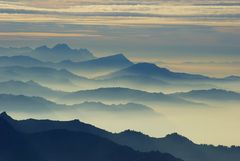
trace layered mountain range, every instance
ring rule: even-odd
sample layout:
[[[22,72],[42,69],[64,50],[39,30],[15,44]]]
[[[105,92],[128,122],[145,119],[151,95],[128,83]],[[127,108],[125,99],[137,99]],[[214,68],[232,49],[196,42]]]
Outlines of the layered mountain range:
[[[58,44],[53,47],[42,46],[35,49],[29,48],[0,48],[0,111],[7,111],[0,115],[0,161],[14,161],[18,160],[31,161],[51,161],[55,160],[62,161],[110,161],[114,160],[129,161],[234,161],[240,160],[240,148],[235,146],[229,147],[198,144],[177,133],[168,133],[182,129],[178,120],[185,120],[186,114],[193,115],[189,122],[193,122],[199,117],[199,113],[207,114],[211,110],[215,113],[228,108],[228,104],[235,108],[240,104],[240,77],[235,75],[218,78],[197,74],[178,72],[148,62],[132,62],[123,54],[118,54],[101,57],[97,57],[87,49],[73,49],[65,44]],[[167,130],[161,133],[168,134],[163,138],[152,137],[133,130],[119,131],[128,127],[139,129],[143,126],[153,131],[159,131],[153,128],[164,126]],[[92,124],[87,124],[77,120],[69,121],[59,121],[28,119],[18,121],[10,117],[7,113],[22,119],[32,117],[65,120],[71,118],[84,119]],[[106,130],[92,126],[96,123]],[[114,133],[106,131],[110,129],[118,131]],[[195,129],[200,121],[196,120]],[[162,120],[166,120],[170,124],[166,124]]]
[[[151,91],[175,91],[183,89],[188,90],[192,89],[213,88],[223,88],[223,84],[239,82],[240,77],[236,76],[231,76],[223,78],[216,78],[195,74],[174,72],[168,69],[160,67],[154,64],[148,63],[134,63],[127,59],[123,54],[119,54],[97,58],[92,53],[85,49],[72,49],[65,44],[59,44],[52,48],[49,48],[45,46],[23,52],[21,47],[18,53],[16,48],[0,48],[0,67],[1,74],[6,74],[5,80],[13,79],[24,80],[24,79],[20,77],[14,78],[17,74],[21,76],[16,69],[16,66],[20,70],[24,70],[27,74],[44,72],[44,73],[58,77],[62,77],[59,74],[66,75],[66,72],[72,75],[66,80],[59,79],[60,83],[68,82],[68,84],[80,84],[79,82],[75,82],[78,77],[92,78],[85,84],[93,87],[119,86],[127,88],[133,88]],[[29,77],[29,80],[39,81],[37,78]],[[73,91],[75,85],[71,85]],[[4,71],[9,71],[8,75]],[[58,75],[54,73],[58,71]],[[59,83],[57,80],[55,84]],[[10,75],[11,73],[15,75]],[[84,84],[82,81],[81,84]]]

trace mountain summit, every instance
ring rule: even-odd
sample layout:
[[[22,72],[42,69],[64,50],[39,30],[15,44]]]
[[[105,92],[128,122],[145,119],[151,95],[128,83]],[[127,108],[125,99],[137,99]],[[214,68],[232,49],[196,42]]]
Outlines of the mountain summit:
[[[12,119],[5,111],[0,114],[0,119],[5,119],[3,120],[8,119],[6,120]]]
[[[81,61],[79,62],[66,60],[59,63],[58,62],[58,66],[62,68],[62,67],[66,68],[75,73],[77,73],[80,75],[84,75],[88,77],[95,77],[102,74],[114,72],[131,66],[133,63],[129,60],[122,54],[117,54],[115,55],[107,56],[90,60],[86,61]]]
[[[88,65],[101,67],[110,68],[118,68],[122,69],[130,66],[134,64],[129,60],[122,54],[117,54],[115,55],[114,55],[103,57],[96,59],[87,61],[82,63],[82,64],[86,66]]]
[[[66,44],[59,44],[55,45],[52,49],[54,51],[67,52],[71,50],[73,50]]]
[[[58,44],[51,48],[50,48],[46,46],[42,46],[35,49],[32,56],[39,59],[43,61],[48,61],[59,62],[65,60],[80,61],[84,61],[89,60],[95,58],[94,56],[89,50],[85,49],[72,49],[66,44]]]

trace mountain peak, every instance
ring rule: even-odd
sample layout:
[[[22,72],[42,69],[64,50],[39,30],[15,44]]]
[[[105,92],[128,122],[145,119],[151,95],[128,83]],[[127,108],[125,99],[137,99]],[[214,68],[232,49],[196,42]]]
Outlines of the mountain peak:
[[[240,80],[240,76],[233,75],[225,77],[225,79],[230,80]]]
[[[12,119],[5,111],[0,114],[0,119],[8,120],[12,120]]]
[[[122,134],[135,135],[144,135],[142,132],[136,131],[129,129],[126,130],[120,133],[122,133]]]
[[[111,69],[115,68],[119,69],[120,67],[120,69],[128,67],[132,65],[133,63],[129,60],[122,54],[118,54],[114,55],[106,56],[99,58],[87,61],[82,63],[82,65],[84,65],[88,67],[90,66],[92,67],[94,66],[100,68],[100,67],[103,68],[107,69],[109,68],[113,68]]]
[[[58,44],[56,45],[52,48],[52,50],[63,51],[67,51],[72,49],[66,44]]]
[[[184,137],[176,132],[174,133],[173,133],[166,135],[166,137],[171,138],[181,138]]]
[[[112,56],[116,57],[123,58],[127,59],[123,53],[119,53]]]
[[[121,60],[128,61],[130,62],[124,54],[120,53],[118,54],[112,55],[104,57],[101,58],[105,59],[108,58],[109,59],[120,60],[123,61]],[[100,57],[99,59],[101,59]]]
[[[8,116],[6,112],[5,111],[1,113],[0,116],[0,117],[7,116]]]
[[[135,72],[140,72],[142,74],[156,74],[158,73],[165,74],[163,73],[167,74],[171,72],[169,70],[165,68],[161,68],[156,65],[152,63],[148,63],[142,62],[144,63],[138,63],[129,67],[130,68],[127,68],[128,71]]]
[[[47,62],[51,61],[57,63],[55,62],[60,62],[64,60],[69,60],[78,62],[82,61],[86,61],[94,59],[96,57],[87,49],[73,49],[66,44],[62,43],[64,44],[57,44],[51,48],[46,47],[48,46],[43,46],[39,47],[34,50],[35,52],[36,53],[34,58],[36,58],[39,60]]]
[[[39,51],[48,51],[50,49],[45,45],[38,47],[34,50]]]
[[[164,138],[167,139],[178,142],[191,142],[189,139],[177,133],[171,133],[173,134],[169,134]]]

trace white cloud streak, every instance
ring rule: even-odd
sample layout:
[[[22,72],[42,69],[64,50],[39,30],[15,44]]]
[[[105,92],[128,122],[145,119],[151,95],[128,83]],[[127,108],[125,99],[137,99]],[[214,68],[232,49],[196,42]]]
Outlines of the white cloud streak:
[[[21,1],[0,1],[0,15],[2,18],[0,20],[5,22],[12,21],[20,22],[24,21],[24,18],[19,18],[20,16],[25,18],[28,23],[29,21],[29,17],[35,17],[35,22],[45,22],[49,20],[57,20],[58,23],[61,23],[60,18],[63,24],[68,23],[72,24],[74,23],[79,24],[79,22],[90,24],[99,25],[103,24],[108,25],[154,25],[158,24],[195,25],[220,26],[239,26],[240,22],[240,4],[235,0],[211,0],[207,1],[205,0],[200,2],[196,0],[179,0],[181,1],[173,0],[140,0],[136,1],[126,0],[120,2],[115,0],[99,1],[101,0],[50,0],[52,1],[45,0],[41,1],[29,0],[25,0]],[[45,21],[41,18],[47,15]],[[66,19],[70,19],[72,21],[66,21]]]

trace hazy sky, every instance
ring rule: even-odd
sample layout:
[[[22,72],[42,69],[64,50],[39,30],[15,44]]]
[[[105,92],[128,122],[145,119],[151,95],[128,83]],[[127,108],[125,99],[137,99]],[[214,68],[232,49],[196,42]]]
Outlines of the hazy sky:
[[[51,46],[57,43],[67,43],[74,47],[78,47],[88,48],[99,56],[112,54],[122,52],[135,61],[151,61],[171,68],[175,70],[181,70],[218,76],[236,74],[240,75],[240,4],[239,0],[124,0],[120,1],[114,0],[40,0],[0,0],[0,40],[1,46],[29,46],[34,47],[45,44]],[[205,68],[208,63],[208,69]]]

